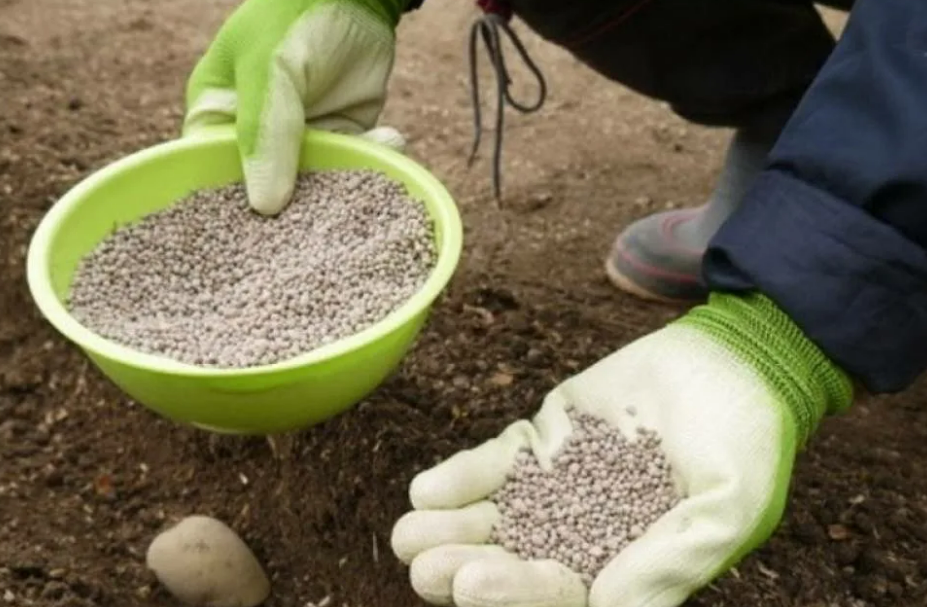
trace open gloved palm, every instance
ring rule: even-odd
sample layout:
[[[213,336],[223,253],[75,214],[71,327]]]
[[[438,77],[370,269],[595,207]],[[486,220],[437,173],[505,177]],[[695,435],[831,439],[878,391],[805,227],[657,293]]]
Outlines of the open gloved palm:
[[[392,549],[410,568],[411,585],[421,597],[432,604],[468,607],[675,607],[769,538],[782,517],[795,456],[824,415],[844,409],[852,400],[851,383],[772,302],[761,296],[713,295],[709,302],[666,327],[636,341],[561,384],[548,395],[535,419],[516,421],[496,437],[475,448],[461,452],[415,477],[409,490],[413,508],[394,525]],[[544,467],[572,432],[568,407],[605,419],[633,442],[638,425],[659,433],[681,501],[607,563],[587,590],[579,575],[554,560],[525,561],[488,540],[502,514],[488,498],[505,483],[519,451],[529,449]]]
[[[391,128],[374,128],[385,103],[387,83],[393,67],[395,46],[395,28],[409,0],[245,0],[223,24],[213,42],[195,67],[187,83],[184,134],[195,133],[206,127],[235,123],[249,200],[255,211],[275,215],[287,205],[294,188],[302,139],[307,125],[318,129],[363,136],[400,149],[404,143],[400,134]]]

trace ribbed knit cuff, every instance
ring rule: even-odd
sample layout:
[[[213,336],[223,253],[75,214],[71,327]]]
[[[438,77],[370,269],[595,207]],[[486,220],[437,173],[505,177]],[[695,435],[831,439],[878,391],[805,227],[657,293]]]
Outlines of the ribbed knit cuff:
[[[852,404],[853,390],[851,379],[824,355],[822,351],[804,335],[800,329],[772,300],[757,292],[744,295],[712,293],[707,304],[695,308],[676,322],[702,331],[729,349],[740,359],[755,370],[781,402],[787,406],[795,420],[799,444],[803,446],[814,432],[821,419],[826,415],[844,410]]]

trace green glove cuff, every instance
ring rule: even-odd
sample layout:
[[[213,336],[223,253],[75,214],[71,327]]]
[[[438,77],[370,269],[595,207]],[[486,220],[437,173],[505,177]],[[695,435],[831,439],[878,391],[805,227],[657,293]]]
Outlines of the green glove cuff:
[[[766,382],[779,401],[788,407],[795,422],[799,447],[804,446],[824,416],[844,410],[852,404],[853,390],[851,379],[827,358],[822,351],[805,336],[797,325],[769,298],[759,293],[744,295],[712,293],[707,304],[697,307],[676,322],[703,331],[728,348],[745,363],[752,367]]]

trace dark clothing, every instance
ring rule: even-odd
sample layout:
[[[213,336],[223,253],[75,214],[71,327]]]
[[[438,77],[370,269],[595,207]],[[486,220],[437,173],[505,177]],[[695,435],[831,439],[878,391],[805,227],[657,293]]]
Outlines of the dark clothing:
[[[792,115],[771,156],[770,165],[710,245],[704,261],[704,279],[711,289],[733,291],[761,290],[779,304],[826,354],[872,392],[893,392],[907,387],[927,366],[927,1],[911,0],[834,0],[826,4],[851,10],[849,23],[837,47],[811,3],[801,0],[513,0],[516,14],[546,39],[564,47],[601,74],[643,94],[668,102],[679,115],[701,124],[745,127],[774,108]]]
[[[785,118],[769,120],[768,110],[790,113],[833,49],[834,40],[811,3],[797,0],[572,0],[510,0],[516,15],[545,39],[570,51],[575,57],[604,76],[645,95],[667,102],[679,115],[697,123],[722,126],[744,126],[753,116],[764,114],[769,122],[783,123]]]
[[[719,290],[759,289],[774,299],[835,362],[857,378],[872,392],[893,392],[907,387],[927,366],[927,3],[922,0],[857,0],[839,45],[806,94],[772,151],[768,169],[757,181],[740,208],[714,238],[703,265],[707,284]]]

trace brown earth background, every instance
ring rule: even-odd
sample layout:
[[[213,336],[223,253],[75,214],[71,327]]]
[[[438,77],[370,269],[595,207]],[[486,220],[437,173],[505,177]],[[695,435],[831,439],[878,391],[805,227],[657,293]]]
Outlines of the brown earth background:
[[[185,77],[236,0],[0,0],[0,472],[0,604],[81,607],[174,604],[144,566],[144,552],[153,535],[179,517],[200,512],[226,520],[252,547],[273,578],[272,606],[304,606],[326,600],[333,607],[393,607],[419,605],[403,568],[388,550],[391,525],[407,508],[407,484],[417,471],[494,435],[512,420],[535,411],[546,391],[571,374],[681,313],[680,309],[646,304],[614,291],[603,278],[602,257],[616,231],[636,218],[662,208],[697,205],[710,190],[728,133],[689,126],[660,105],[604,80],[518,26],[551,84],[550,102],[539,115],[509,116],[505,150],[505,201],[492,201],[487,158],[468,172],[465,160],[472,136],[464,42],[474,11],[469,2],[432,0],[400,25],[397,64],[384,120],[408,134],[411,155],[424,161],[456,195],[464,217],[467,243],[458,274],[411,356],[389,383],[353,411],[311,430],[272,439],[218,437],[172,424],[130,402],[41,320],[24,285],[24,259],[30,235],[49,206],[76,181],[123,154],[178,135]],[[691,600],[695,607],[851,607],[927,604],[927,386],[922,382],[900,396],[863,400],[846,416],[828,421],[799,463],[787,518],[771,542]],[[838,29],[843,18],[828,14]]]

